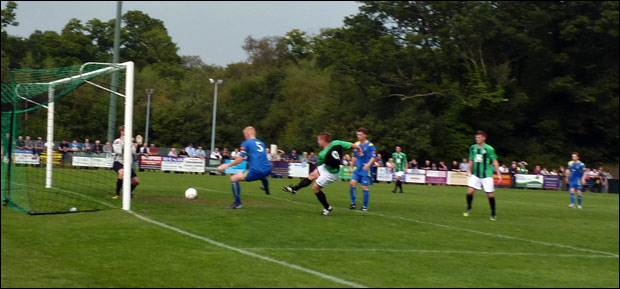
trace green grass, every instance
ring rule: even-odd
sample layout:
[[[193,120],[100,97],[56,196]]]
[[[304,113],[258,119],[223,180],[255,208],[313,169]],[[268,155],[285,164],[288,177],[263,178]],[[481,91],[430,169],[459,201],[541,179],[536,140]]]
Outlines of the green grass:
[[[338,182],[325,189],[328,200],[335,209],[329,217],[320,216],[321,206],[308,187],[294,196],[281,192],[280,186],[298,182],[298,179],[270,179],[272,195],[268,196],[258,189],[260,182],[242,183],[243,210],[231,210],[224,208],[233,201],[227,177],[153,172],[139,174],[141,183],[131,208],[140,215],[203,238],[224,244],[227,248],[145,221],[119,209],[110,209],[92,213],[34,216],[2,208],[2,287],[348,287],[326,277],[370,287],[619,287],[619,195],[585,193],[583,210],[568,209],[568,192],[501,189],[497,190],[498,221],[490,222],[488,201],[482,192],[476,194],[471,218],[464,218],[461,213],[465,207],[465,188],[405,185],[405,194],[393,194],[391,184],[376,184],[371,187],[370,211],[349,211],[348,183]],[[189,186],[198,188],[198,200],[184,200],[183,192]],[[232,247],[290,264],[284,265],[239,252]],[[322,278],[293,265],[321,273]],[[358,186],[358,204],[363,196]],[[120,208],[120,201],[113,203]]]

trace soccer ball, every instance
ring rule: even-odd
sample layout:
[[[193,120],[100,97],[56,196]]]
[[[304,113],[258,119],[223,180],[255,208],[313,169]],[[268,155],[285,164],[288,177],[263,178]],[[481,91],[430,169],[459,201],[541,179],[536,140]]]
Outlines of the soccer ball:
[[[185,197],[188,199],[192,200],[197,198],[197,190],[194,188],[188,188],[185,192]]]
[[[70,210],[70,212],[77,212],[77,208],[76,207],[72,207]]]

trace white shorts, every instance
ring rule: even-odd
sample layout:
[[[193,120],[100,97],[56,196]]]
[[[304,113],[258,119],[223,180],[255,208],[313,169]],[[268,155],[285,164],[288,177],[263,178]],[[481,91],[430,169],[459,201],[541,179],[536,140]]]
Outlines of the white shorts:
[[[468,186],[477,190],[479,190],[483,188],[486,193],[490,193],[494,192],[494,182],[493,178],[490,177],[481,179],[474,175],[470,175],[468,181]]]
[[[403,171],[397,171],[399,172],[395,172],[395,176],[397,177],[401,177],[401,179],[403,175],[404,177],[405,172]]]
[[[330,184],[338,180],[339,174],[337,173],[330,173],[327,169],[325,165],[325,163],[317,168],[319,173],[319,177],[317,178],[315,182],[322,188],[324,188]]]

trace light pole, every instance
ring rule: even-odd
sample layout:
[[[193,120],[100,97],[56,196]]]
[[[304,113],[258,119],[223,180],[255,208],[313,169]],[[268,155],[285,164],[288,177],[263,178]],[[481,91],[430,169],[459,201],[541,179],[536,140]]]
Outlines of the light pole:
[[[147,110],[146,119],[145,138],[145,143],[149,144],[148,143],[149,123],[150,109],[150,104],[151,96],[154,92],[154,89],[145,89],[145,91],[148,97],[147,102]]]
[[[223,80],[219,79],[216,80],[209,78],[210,83],[215,84],[214,95],[213,113],[212,128],[211,145],[210,150],[211,154],[214,150],[215,134],[216,120],[217,100],[217,98],[218,84],[222,84]]]

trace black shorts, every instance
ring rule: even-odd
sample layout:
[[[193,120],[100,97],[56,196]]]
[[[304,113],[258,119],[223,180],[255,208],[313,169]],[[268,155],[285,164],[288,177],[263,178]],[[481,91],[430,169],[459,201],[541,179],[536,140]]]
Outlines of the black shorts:
[[[113,165],[113,170],[118,173],[118,172],[120,169],[124,169],[124,165],[117,161],[115,161]],[[131,170],[131,177],[132,179],[136,177],[138,177],[137,176],[133,168]]]

